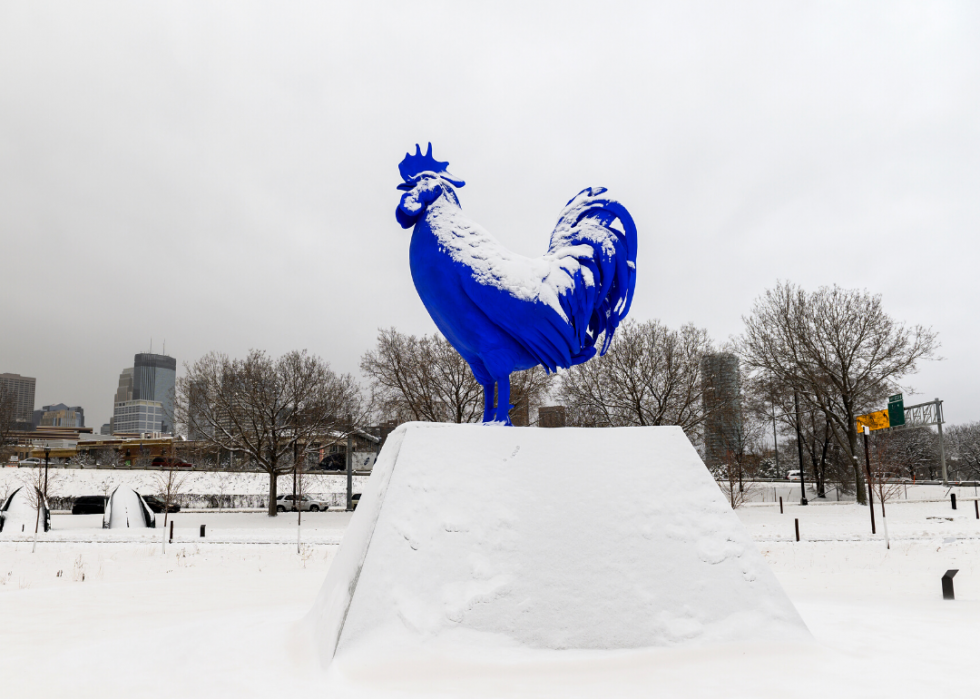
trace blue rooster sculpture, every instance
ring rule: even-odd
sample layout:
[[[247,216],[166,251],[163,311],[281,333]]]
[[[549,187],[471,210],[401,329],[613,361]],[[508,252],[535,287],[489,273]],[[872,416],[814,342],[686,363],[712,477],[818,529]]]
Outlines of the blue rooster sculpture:
[[[468,364],[485,392],[484,422],[510,425],[510,373],[540,365],[550,372],[585,362],[596,355],[596,342],[603,337],[600,354],[605,354],[616,330],[629,311],[635,286],[637,235],[633,219],[623,205],[604,196],[605,188],[587,188],[574,197],[561,212],[545,256],[531,259],[504,248],[491,234],[463,214],[456,191],[465,184],[447,171],[448,163],[433,159],[431,142],[424,156],[417,144],[415,155],[407,154],[398,167],[403,181],[397,188],[404,191],[395,215],[402,228],[414,227],[410,247],[410,267],[416,289],[437,327]],[[498,401],[494,407],[495,384]]]

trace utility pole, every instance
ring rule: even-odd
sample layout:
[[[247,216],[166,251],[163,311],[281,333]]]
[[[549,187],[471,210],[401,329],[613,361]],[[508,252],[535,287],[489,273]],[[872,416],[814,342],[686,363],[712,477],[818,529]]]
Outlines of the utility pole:
[[[805,472],[803,452],[802,437],[800,426],[800,412],[798,396],[798,392],[794,389],[794,396],[796,421],[796,429],[798,448],[800,470],[801,488],[801,500],[800,504],[804,506],[808,505],[808,501],[806,497],[805,486]]]

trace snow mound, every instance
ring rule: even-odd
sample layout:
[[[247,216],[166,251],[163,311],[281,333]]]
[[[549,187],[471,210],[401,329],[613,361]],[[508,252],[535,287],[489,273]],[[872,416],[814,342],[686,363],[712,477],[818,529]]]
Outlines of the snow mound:
[[[155,528],[155,516],[141,496],[131,488],[121,485],[113,490],[105,509],[103,519],[103,527],[111,529],[122,528]]]
[[[34,533],[36,527],[45,532],[50,530],[50,512],[46,500],[41,504],[40,521],[38,521],[38,513],[31,501],[28,490],[29,486],[20,486],[10,494],[0,508],[0,532],[11,535],[18,534]]]
[[[410,423],[393,432],[382,451],[310,617],[324,664],[345,653],[380,652],[421,644],[570,649],[621,649],[751,641],[801,640],[810,637],[803,622],[680,428],[552,429]]]

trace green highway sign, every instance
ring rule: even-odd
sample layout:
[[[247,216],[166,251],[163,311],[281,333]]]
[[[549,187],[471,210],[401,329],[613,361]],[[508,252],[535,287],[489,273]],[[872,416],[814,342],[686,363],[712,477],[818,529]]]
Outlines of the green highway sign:
[[[904,402],[902,394],[897,394],[889,397],[888,404],[888,408],[889,426],[894,427],[904,425],[905,421]]]

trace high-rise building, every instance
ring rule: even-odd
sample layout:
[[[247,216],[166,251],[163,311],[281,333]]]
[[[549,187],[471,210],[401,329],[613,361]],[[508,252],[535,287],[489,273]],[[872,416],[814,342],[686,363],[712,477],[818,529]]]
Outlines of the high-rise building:
[[[161,403],[163,407],[163,411],[161,428],[157,431],[168,433],[173,433],[173,405],[176,371],[176,359],[168,356],[146,353],[135,354],[133,372],[133,401],[153,401]]]
[[[705,413],[704,434],[705,462],[710,469],[718,468],[740,458],[745,448],[740,399],[740,383],[739,360],[735,354],[722,352],[705,355],[701,363],[703,392],[702,396]]]
[[[133,374],[134,370],[132,367],[123,370],[120,374],[119,381],[114,402],[121,402],[133,399]]]
[[[113,415],[110,419],[109,424],[109,430],[108,434],[112,434],[116,432],[115,425],[115,405],[122,402],[131,401],[133,398],[133,367],[124,369],[120,374],[119,380],[113,403]]]
[[[538,426],[548,428],[564,427],[566,423],[566,411],[565,406],[548,406],[546,407],[540,407],[538,413]]]
[[[25,430],[32,429],[36,382],[36,378],[22,376],[18,374],[4,373],[0,375],[0,394],[5,394],[11,396],[14,409],[13,420],[17,428]]]
[[[36,430],[37,426],[51,427],[85,427],[84,420],[84,409],[79,406],[70,407],[64,404],[45,405],[39,410],[33,411],[33,426]]]
[[[150,432],[173,433],[173,404],[176,370],[176,360],[170,356],[147,353],[139,353],[134,356],[134,366],[121,371],[114,402],[113,416],[110,420],[109,427],[111,433],[135,433]]]
[[[128,433],[134,434],[143,433],[155,433],[164,432],[161,428],[165,421],[164,405],[158,401],[133,399],[135,400],[117,402],[114,407],[113,424],[113,434]]]

